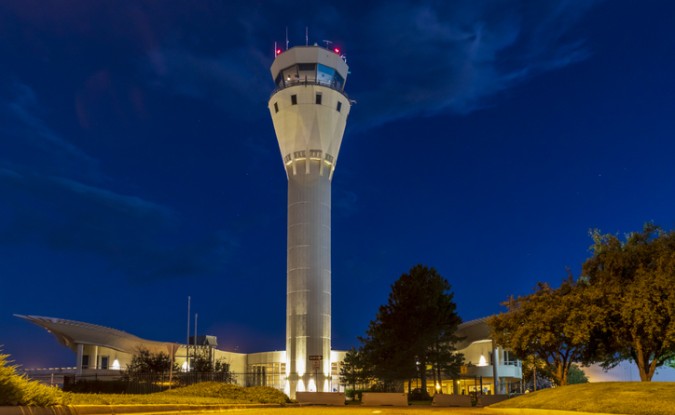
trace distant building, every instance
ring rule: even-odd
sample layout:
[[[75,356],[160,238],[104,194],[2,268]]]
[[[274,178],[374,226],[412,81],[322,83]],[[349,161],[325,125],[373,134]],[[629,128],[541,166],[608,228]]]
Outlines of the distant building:
[[[187,361],[187,355],[194,356],[195,351],[206,352],[213,361],[222,359],[230,365],[230,370],[235,376],[236,383],[243,386],[266,385],[282,390],[286,387],[286,351],[275,351],[245,354],[218,350],[216,336],[197,336],[196,344],[189,345],[167,342],[147,340],[117,329],[76,321],[49,317],[16,315],[48,330],[58,341],[76,354],[75,367],[64,372],[57,369],[50,371],[62,375],[73,375],[80,379],[117,379],[140,349],[145,349],[154,353],[162,352],[173,357],[174,362],[184,370],[190,370]],[[519,391],[522,374],[520,362],[503,349],[495,345],[490,338],[486,319],[478,319],[461,324],[456,334],[464,339],[456,346],[459,352],[464,354],[465,362],[459,380],[445,379],[435,385],[430,383],[427,391],[432,395],[437,392],[458,394],[476,392],[499,394]],[[344,391],[344,385],[339,384],[339,373],[346,351],[331,351],[331,369],[327,381],[331,391]],[[494,379],[498,380],[496,387]]]
[[[217,349],[217,340],[215,336],[197,336],[197,343],[192,336],[190,345],[176,343],[147,340],[117,329],[83,322],[42,316],[15,315],[46,329],[63,345],[69,348],[76,354],[75,367],[67,372],[81,379],[117,379],[132,361],[133,356],[143,349],[156,353],[162,352],[170,356],[181,370],[189,372],[188,355],[192,359],[195,353],[206,353],[213,362],[221,360],[229,364],[230,370],[235,376],[236,383],[243,386],[265,385],[284,390],[286,379],[286,351],[274,351],[248,354],[232,352]],[[339,364],[343,360],[345,352],[333,351],[330,359],[334,362],[330,378],[332,387],[337,390],[339,375]]]

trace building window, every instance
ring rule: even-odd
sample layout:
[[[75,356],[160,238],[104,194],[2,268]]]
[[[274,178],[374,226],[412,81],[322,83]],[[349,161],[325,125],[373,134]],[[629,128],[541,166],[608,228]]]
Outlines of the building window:
[[[291,95],[291,104],[293,105],[297,105],[297,95],[293,94],[295,95]]]
[[[101,360],[100,368],[105,370],[109,369],[109,357],[107,356],[103,356],[102,355]]]
[[[275,113],[279,113],[277,112],[279,111],[277,102],[275,102],[274,105]]]
[[[337,103],[337,111],[340,112],[341,112],[342,103],[339,100]]]
[[[82,358],[82,369],[88,369],[89,367],[89,355],[83,355]]]
[[[322,97],[321,93],[318,93],[316,94],[316,98],[315,102],[317,105],[321,105],[322,101]]]

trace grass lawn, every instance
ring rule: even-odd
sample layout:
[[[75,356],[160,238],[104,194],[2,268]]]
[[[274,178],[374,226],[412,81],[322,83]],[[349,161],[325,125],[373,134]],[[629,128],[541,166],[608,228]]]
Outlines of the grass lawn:
[[[219,404],[286,404],[286,396],[278,390],[268,387],[252,387],[246,388],[235,385],[212,382],[204,382],[198,384],[157,393],[136,395],[132,394],[92,394],[70,393],[68,396],[70,405],[119,405],[152,404],[166,405],[177,404],[206,405]]]
[[[617,382],[574,385],[544,390],[514,398],[491,406],[490,409],[476,408],[443,408],[428,406],[390,407],[361,407],[354,405],[338,407],[310,406],[294,406],[224,410],[217,413],[237,415],[423,415],[431,414],[466,415],[500,415],[499,408],[512,408],[547,409],[602,413],[645,415],[675,415],[675,383],[641,383]],[[258,403],[284,404],[285,397],[282,393],[271,388],[244,388],[232,385],[206,383],[149,395],[71,394],[71,404],[76,405],[98,404],[107,405],[152,404],[189,404],[196,405]]]
[[[491,408],[523,408],[564,410],[588,412],[645,415],[670,415],[675,414],[675,383],[669,382],[652,382],[648,383],[636,382],[614,382],[610,383],[593,383],[567,386],[539,391],[523,395],[491,406]]]
[[[357,407],[353,406],[339,407],[330,407],[313,406],[309,407],[264,408],[248,409],[235,409],[217,412],[220,414],[229,415],[498,415],[500,414],[480,408],[450,408],[422,407]]]

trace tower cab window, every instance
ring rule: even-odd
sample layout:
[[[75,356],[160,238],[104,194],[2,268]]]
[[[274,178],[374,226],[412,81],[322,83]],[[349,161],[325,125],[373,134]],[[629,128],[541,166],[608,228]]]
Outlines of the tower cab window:
[[[342,91],[344,86],[344,80],[340,74],[333,68],[322,64],[310,63],[300,63],[286,68],[281,71],[275,80],[277,87],[281,88],[299,84],[319,84],[329,86],[332,88]]]

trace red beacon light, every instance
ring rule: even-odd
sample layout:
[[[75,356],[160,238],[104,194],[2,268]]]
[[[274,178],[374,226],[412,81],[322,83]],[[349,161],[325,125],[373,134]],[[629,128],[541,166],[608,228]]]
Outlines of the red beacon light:
[[[281,54],[282,52],[282,50],[280,49],[276,49],[275,53],[276,53],[277,56]]]
[[[340,49],[336,47],[336,48],[333,49],[334,53],[339,54],[340,54]]]

